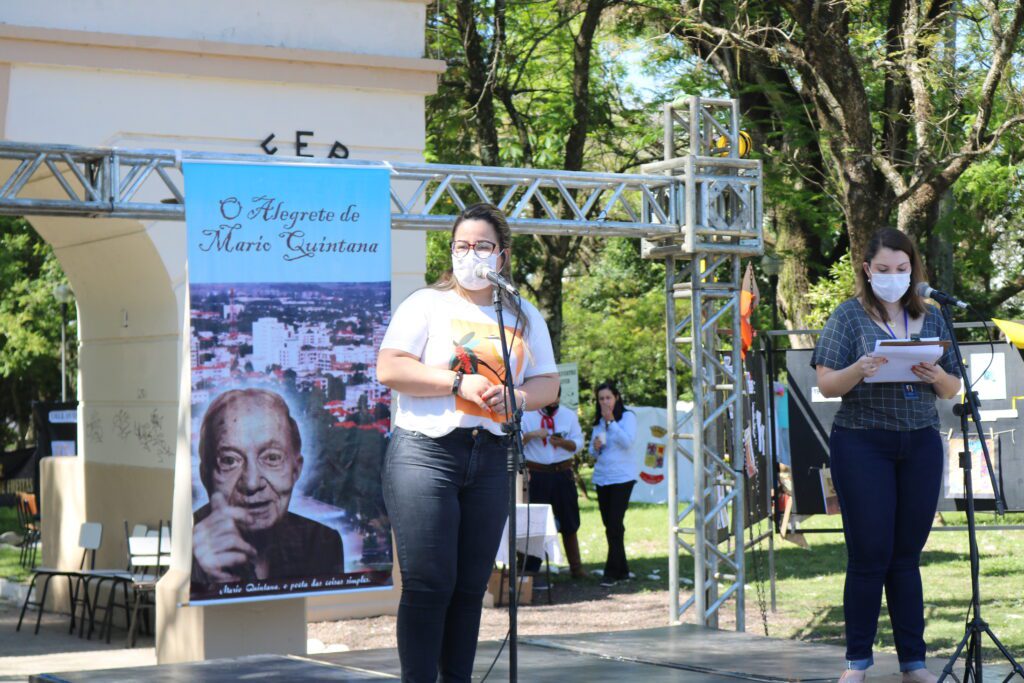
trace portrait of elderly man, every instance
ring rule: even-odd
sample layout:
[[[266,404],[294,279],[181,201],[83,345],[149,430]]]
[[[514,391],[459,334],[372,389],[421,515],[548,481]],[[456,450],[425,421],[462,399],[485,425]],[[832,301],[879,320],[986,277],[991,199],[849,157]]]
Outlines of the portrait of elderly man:
[[[244,581],[339,574],[344,571],[343,548],[340,535],[330,527],[288,511],[294,486],[301,476],[303,462],[300,430],[283,398],[272,391],[251,388],[224,392],[209,405],[202,422],[199,442],[200,476],[210,501],[194,512],[192,582],[203,585]]]

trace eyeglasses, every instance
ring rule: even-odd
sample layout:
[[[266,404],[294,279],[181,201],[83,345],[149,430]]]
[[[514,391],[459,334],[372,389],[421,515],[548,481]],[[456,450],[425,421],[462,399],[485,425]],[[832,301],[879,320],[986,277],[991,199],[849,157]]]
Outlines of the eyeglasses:
[[[493,254],[498,245],[490,241],[483,240],[472,243],[462,240],[451,241],[451,251],[454,256],[461,259],[467,255],[471,248],[478,258],[486,258]]]

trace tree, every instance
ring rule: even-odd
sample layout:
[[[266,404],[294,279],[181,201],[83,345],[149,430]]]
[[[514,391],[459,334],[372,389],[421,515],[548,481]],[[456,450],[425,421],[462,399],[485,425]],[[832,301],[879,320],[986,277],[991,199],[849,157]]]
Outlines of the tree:
[[[615,381],[630,405],[661,406],[665,405],[665,324],[664,263],[641,260],[638,241],[613,237],[603,244],[603,249],[586,260],[580,276],[571,279],[566,286],[566,333],[563,347],[566,357],[578,361],[580,380],[580,401],[584,422],[593,418],[594,401],[593,388],[606,380]],[[686,382],[681,379],[681,390],[685,392]]]
[[[434,38],[432,48],[449,62],[436,94],[428,103],[428,159],[445,163],[468,163],[582,170],[589,162],[594,169],[624,171],[653,156],[647,152],[659,134],[642,109],[626,105],[621,67],[597,50],[603,39],[602,23],[612,10],[625,4],[622,0],[496,0],[492,4],[458,0],[453,3],[435,3],[429,34]],[[538,235],[517,238],[514,247],[517,278],[532,296],[548,322],[556,357],[560,357],[563,328],[563,279],[577,259],[585,239],[578,236]],[[431,238],[431,254],[442,264],[447,261],[446,234]]]
[[[810,173],[823,175],[841,209],[852,254],[860,254],[874,229],[892,220],[926,248],[931,280],[944,284],[952,282],[952,249],[938,229],[943,204],[957,181],[975,163],[998,150],[1017,125],[1024,122],[1018,85],[1012,81],[1024,15],[1024,1],[891,0],[882,4],[835,0],[829,2],[708,0],[660,5],[674,20],[672,32],[724,76],[731,93],[745,101],[745,114],[778,130],[799,117],[813,135],[813,151],[799,163]],[[811,235],[803,229],[796,231],[805,239]]]
[[[24,448],[30,438],[31,402],[37,400],[54,400],[60,397],[60,337],[61,311],[53,293],[55,286],[67,282],[50,246],[23,219],[0,217],[0,341],[0,447]],[[70,394],[74,396],[74,379],[76,375],[77,349],[72,328],[67,349]],[[72,303],[69,307],[70,318],[74,323],[75,307]]]

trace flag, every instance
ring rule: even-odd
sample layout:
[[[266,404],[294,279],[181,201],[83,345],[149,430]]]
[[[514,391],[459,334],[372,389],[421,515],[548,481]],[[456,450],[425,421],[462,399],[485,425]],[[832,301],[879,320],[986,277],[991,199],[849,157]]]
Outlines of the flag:
[[[741,336],[741,354],[744,361],[748,351],[752,345],[754,333],[751,321],[752,315],[758,304],[760,297],[759,291],[754,276],[752,264],[748,263],[744,276],[740,296]]]

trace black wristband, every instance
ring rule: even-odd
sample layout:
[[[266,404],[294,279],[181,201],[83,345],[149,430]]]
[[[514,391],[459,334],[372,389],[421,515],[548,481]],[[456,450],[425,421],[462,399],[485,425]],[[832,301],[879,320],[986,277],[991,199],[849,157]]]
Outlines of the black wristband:
[[[461,370],[458,371],[456,371],[456,375],[453,382],[451,391],[452,395],[457,395],[462,382],[465,373]]]

